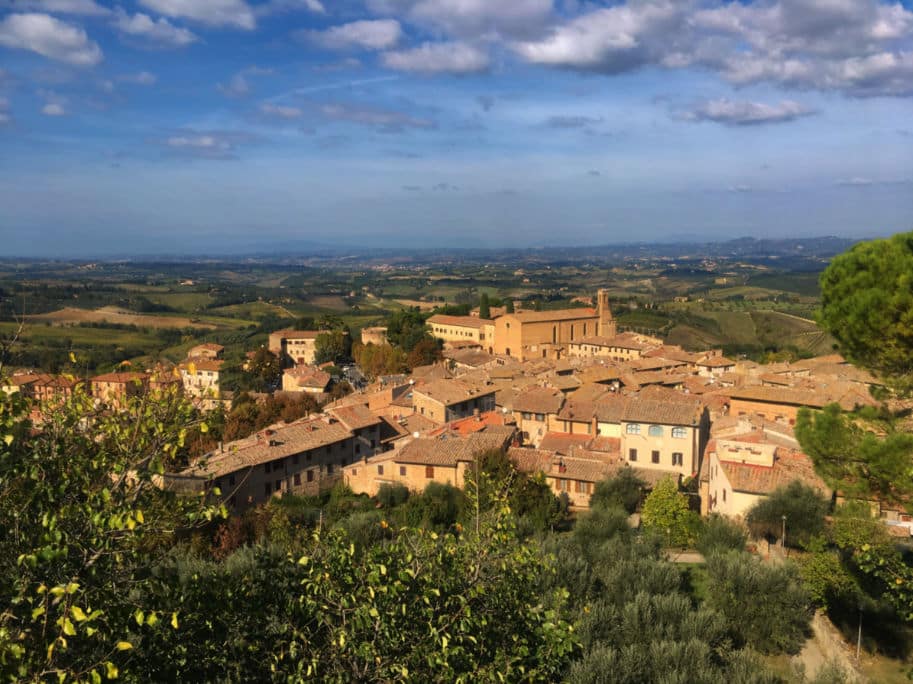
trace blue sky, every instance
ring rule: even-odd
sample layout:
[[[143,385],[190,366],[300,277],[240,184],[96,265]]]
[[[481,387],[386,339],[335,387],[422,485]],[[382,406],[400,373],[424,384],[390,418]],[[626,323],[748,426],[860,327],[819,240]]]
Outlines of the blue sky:
[[[504,246],[830,234],[863,237],[913,229],[913,9],[909,3],[868,0],[765,0],[741,3],[716,0],[628,0],[624,2],[445,0],[0,0],[0,254],[49,256],[302,250],[309,245],[374,246]]]

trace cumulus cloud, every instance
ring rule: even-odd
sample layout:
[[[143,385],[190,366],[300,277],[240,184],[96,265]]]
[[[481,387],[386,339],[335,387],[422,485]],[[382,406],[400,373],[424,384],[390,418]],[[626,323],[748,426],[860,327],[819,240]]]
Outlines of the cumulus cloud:
[[[306,32],[305,35],[325,46],[332,49],[360,48],[375,50],[381,50],[391,48],[398,43],[402,35],[402,30],[398,21],[391,19],[381,19],[379,20],[362,20],[332,27],[323,31]]]
[[[41,110],[44,115],[53,117],[66,116],[66,111],[63,105],[58,103],[48,103]]]
[[[553,13],[552,0],[368,0],[368,8],[378,14],[395,14],[421,26],[459,38],[469,38],[506,36],[514,38],[531,37],[540,33]]]
[[[250,94],[252,87],[250,83],[250,77],[270,75],[274,73],[272,69],[253,66],[241,70],[232,76],[232,77],[226,84],[217,84],[217,89],[227,96],[236,98],[245,97]]]
[[[84,30],[45,14],[37,13],[9,14],[0,23],[0,46],[28,50],[49,58],[77,66],[93,66],[102,61],[103,55],[99,46],[89,38]]]
[[[392,69],[420,73],[442,73],[463,74],[486,71],[490,63],[487,53],[469,43],[457,42],[432,43],[427,42],[417,47],[398,51],[387,52],[383,56],[384,65]]]
[[[691,67],[712,70],[735,85],[766,82],[790,88],[840,91],[854,97],[913,95],[913,13],[898,2],[884,3],[877,0],[758,0],[752,3],[726,2],[715,0],[630,0],[609,8],[589,9],[556,25],[542,38],[513,42],[512,49],[529,62],[562,68],[616,74],[647,66],[675,69]]]
[[[102,16],[110,14],[111,10],[100,5],[93,0],[1,0],[0,9],[37,10],[50,13],[95,16]]]
[[[198,41],[197,36],[188,29],[174,25],[164,18],[152,19],[149,15],[142,13],[137,13],[131,16],[122,9],[118,8],[112,25],[123,34],[143,39],[161,46],[176,47],[182,47]]]
[[[303,112],[300,108],[289,106],[279,105],[271,103],[263,103],[260,107],[260,112],[267,116],[289,120],[302,117]]]
[[[681,118],[692,121],[710,121],[732,126],[745,126],[787,122],[815,114],[814,110],[793,101],[785,100],[775,105],[746,101],[735,101],[724,99],[707,101],[694,109],[682,114]]]
[[[403,112],[343,104],[333,103],[320,106],[320,112],[326,119],[351,123],[368,127],[384,133],[400,133],[410,129],[430,129],[435,127],[434,122],[427,119],[415,117]]]
[[[252,30],[257,26],[254,12],[244,0],[139,0],[140,4],[160,14],[174,18],[182,18],[212,26],[225,26],[248,30]]]
[[[155,139],[150,142],[161,147],[166,154],[179,157],[217,160],[232,160],[237,159],[237,150],[240,145],[254,141],[253,136],[242,132],[228,131],[204,131],[192,129],[182,129],[162,139]]]

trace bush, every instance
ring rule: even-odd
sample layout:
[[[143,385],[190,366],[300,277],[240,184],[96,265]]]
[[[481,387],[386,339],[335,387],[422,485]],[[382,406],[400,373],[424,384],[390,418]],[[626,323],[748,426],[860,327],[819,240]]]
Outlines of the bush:
[[[385,508],[392,508],[400,505],[406,502],[409,497],[410,493],[407,487],[401,484],[390,484],[384,483],[379,488],[376,498]]]
[[[788,546],[797,547],[805,547],[812,538],[819,536],[824,532],[825,516],[829,508],[829,503],[817,490],[798,481],[794,481],[785,487],[779,488],[768,497],[755,505],[748,513],[746,519],[751,533],[756,537],[769,537],[779,539],[782,535],[785,515],[786,541]]]
[[[744,551],[747,540],[747,534],[743,526],[718,514],[712,514],[705,523],[702,530],[696,547],[703,555],[707,556],[713,553],[731,550]]]
[[[633,513],[640,503],[645,483],[636,475],[634,470],[630,468],[623,468],[614,476],[596,484],[594,492],[590,499],[590,508],[608,508],[619,506],[623,508],[629,513]]]
[[[718,611],[726,618],[730,632],[738,644],[751,646],[762,653],[797,653],[810,633],[810,622],[813,611],[811,598],[802,584],[795,567],[791,564],[769,565],[746,553],[729,551],[725,553],[711,555],[707,560],[708,581],[713,588],[705,600],[707,606]]]

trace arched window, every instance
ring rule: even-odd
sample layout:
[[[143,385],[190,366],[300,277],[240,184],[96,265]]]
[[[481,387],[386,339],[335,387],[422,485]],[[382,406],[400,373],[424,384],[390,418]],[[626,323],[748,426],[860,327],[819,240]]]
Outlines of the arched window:
[[[663,437],[663,428],[658,425],[650,425],[648,432],[649,436],[654,437]]]

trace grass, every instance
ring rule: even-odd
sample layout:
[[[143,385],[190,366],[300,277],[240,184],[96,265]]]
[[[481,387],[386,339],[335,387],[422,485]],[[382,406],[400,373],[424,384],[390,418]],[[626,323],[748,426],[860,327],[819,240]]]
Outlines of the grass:
[[[141,331],[124,330],[75,326],[69,327],[38,325],[26,325],[20,339],[21,343],[39,346],[54,346],[63,344],[63,340],[70,340],[73,347],[113,345],[127,347],[157,346],[161,343],[155,333],[145,333]],[[17,323],[0,322],[0,336],[7,337],[13,333],[17,327]]]

